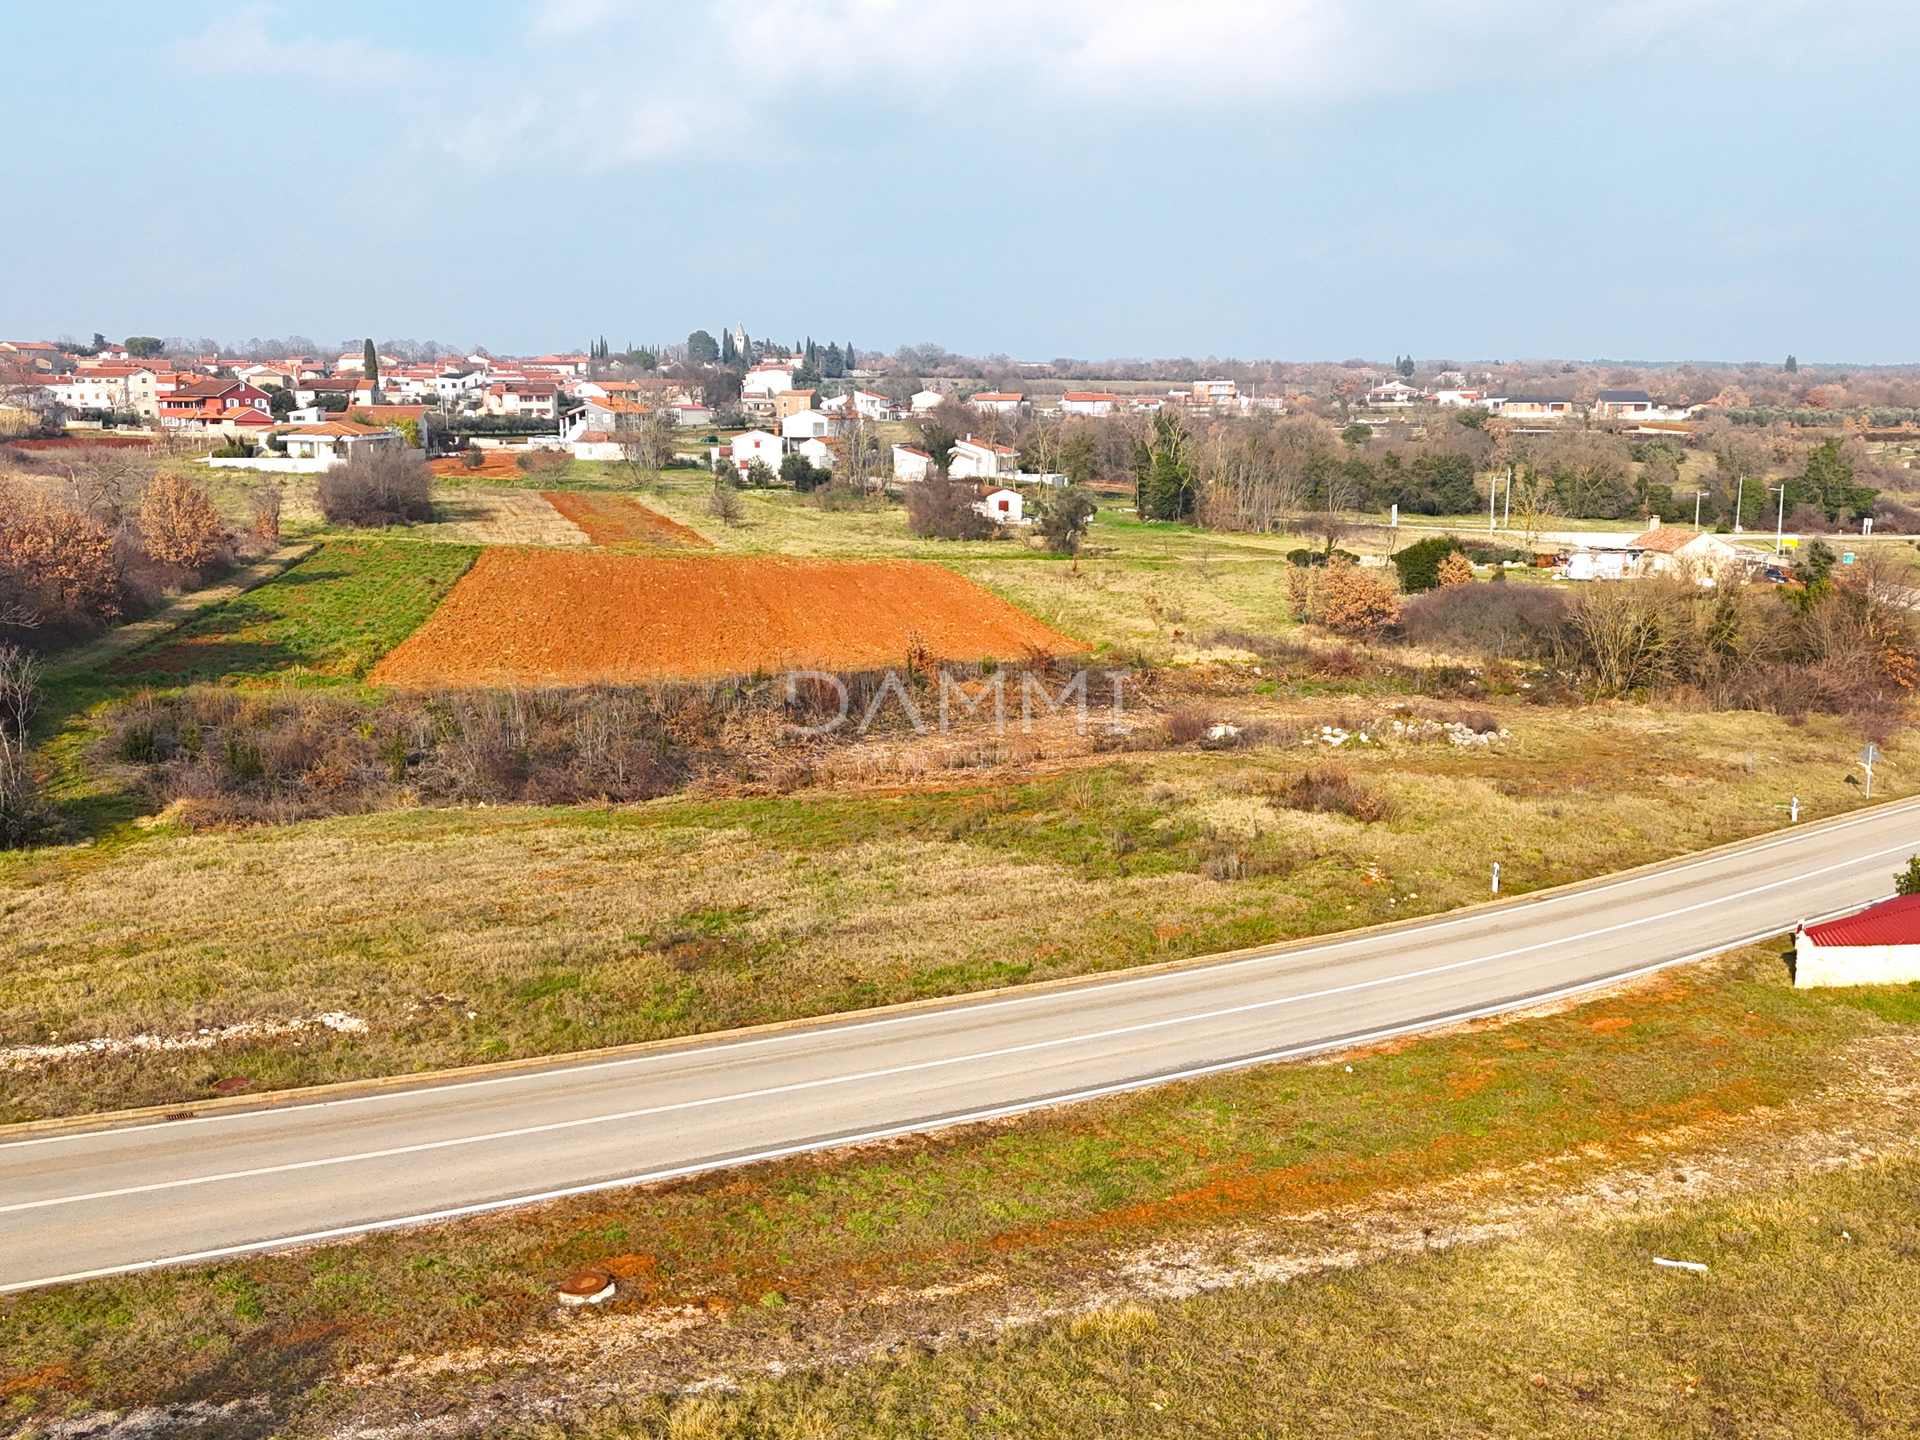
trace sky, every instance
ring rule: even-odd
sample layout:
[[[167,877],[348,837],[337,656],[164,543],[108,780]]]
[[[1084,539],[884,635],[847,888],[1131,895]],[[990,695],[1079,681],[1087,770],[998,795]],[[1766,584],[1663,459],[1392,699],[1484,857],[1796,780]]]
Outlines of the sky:
[[[1920,192],[1911,181],[1911,76],[1920,57],[1920,7],[1909,0],[1266,0],[414,0],[401,6],[121,1],[101,25],[64,6],[17,6],[0,59],[12,135],[7,224],[0,227],[0,339],[91,335],[433,339],[507,354],[678,341],[697,327],[890,349],[930,341],[964,354],[1078,358],[1778,360],[1920,362]]]

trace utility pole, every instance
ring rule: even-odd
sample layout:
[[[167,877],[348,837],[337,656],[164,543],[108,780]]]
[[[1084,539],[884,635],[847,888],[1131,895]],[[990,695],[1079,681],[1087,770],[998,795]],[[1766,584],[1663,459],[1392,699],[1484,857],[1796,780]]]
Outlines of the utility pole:
[[[1702,499],[1707,492],[1703,491],[1696,491],[1696,504],[1695,527],[1696,531],[1700,528],[1700,515]]]
[[[1742,533],[1743,529],[1742,521],[1743,515],[1744,474],[1738,477],[1738,484],[1736,506],[1733,529],[1735,533]]]
[[[1777,488],[1780,498],[1778,504],[1776,534],[1776,556],[1783,554],[1784,520],[1784,497],[1787,486],[1783,483],[1781,486],[1769,488]]]
[[[1496,511],[1499,487],[1497,478],[1490,478],[1489,493],[1489,535],[1492,536],[1495,532]]]
[[[1507,479],[1503,511],[1502,528],[1511,531],[1511,495],[1513,472],[1512,465],[1508,466]]]

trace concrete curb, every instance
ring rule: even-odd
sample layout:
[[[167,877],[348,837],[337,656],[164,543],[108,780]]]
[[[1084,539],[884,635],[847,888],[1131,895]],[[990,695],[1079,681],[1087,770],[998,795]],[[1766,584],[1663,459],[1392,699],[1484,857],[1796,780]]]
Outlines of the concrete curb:
[[[533,1056],[420,1072],[329,1083],[258,1095],[223,1097],[80,1116],[55,1117],[0,1126],[0,1143],[21,1137],[240,1112],[262,1112],[323,1101],[526,1072],[564,1070],[661,1051],[697,1048],[794,1031],[855,1025],[875,1019],[943,1009],[955,1010],[1033,995],[1097,988],[1106,984],[1263,958],[1279,958],[1373,935],[1416,931],[1431,924],[1494,911],[1512,912],[1556,898],[1603,888],[1681,864],[1702,862],[1776,842],[1789,832],[1811,833],[1839,827],[1870,814],[1891,814],[1904,808],[1920,811],[1920,795],[1870,806],[1699,851],[1689,851],[1629,869],[1503,899],[1483,901],[1430,914],[1260,946],[949,996],[929,997],[860,1010],[794,1018],[757,1025],[549,1056]]]

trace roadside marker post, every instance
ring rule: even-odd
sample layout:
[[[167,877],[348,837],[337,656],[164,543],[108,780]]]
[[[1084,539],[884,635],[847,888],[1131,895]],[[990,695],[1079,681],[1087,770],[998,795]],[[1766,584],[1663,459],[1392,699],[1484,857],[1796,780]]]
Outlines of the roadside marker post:
[[[1494,862],[1492,868],[1491,893],[1497,896],[1500,892],[1500,862]]]
[[[1797,795],[1791,799],[1790,818],[1790,823],[1797,823],[1799,806]]]
[[[1864,798],[1870,801],[1873,770],[1873,766],[1882,757],[1876,745],[1870,741],[1861,752],[1858,763],[1865,770],[1866,776],[1864,791]]]

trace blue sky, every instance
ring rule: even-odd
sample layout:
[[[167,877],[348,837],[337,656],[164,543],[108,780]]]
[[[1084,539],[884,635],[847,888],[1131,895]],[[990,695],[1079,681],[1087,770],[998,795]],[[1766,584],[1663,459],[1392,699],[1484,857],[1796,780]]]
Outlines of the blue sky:
[[[683,338],[695,326],[892,347],[921,341],[1020,358],[1149,356],[1740,359],[1920,360],[1920,204],[1910,177],[1911,77],[1920,54],[1920,6],[1881,0],[1434,0],[1394,7],[1348,0],[679,0],[560,0],[363,7],[127,0],[111,27],[82,29],[62,7],[19,6],[0,63],[15,141],[9,224],[0,227],[0,333],[11,339],[70,333],[432,338],[507,352]]]

